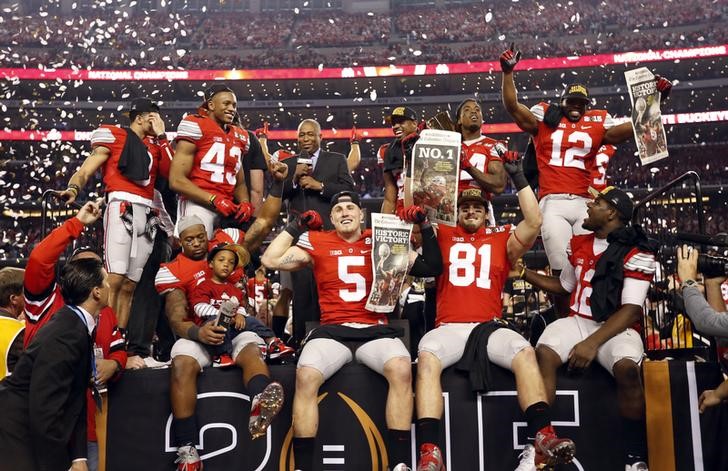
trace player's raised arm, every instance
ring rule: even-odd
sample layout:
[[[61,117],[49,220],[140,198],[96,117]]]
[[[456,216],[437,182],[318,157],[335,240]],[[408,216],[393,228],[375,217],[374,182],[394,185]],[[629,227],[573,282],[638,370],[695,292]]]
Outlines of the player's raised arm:
[[[265,202],[261,207],[257,217],[251,226],[246,232],[244,242],[246,249],[251,252],[257,249],[269,233],[271,229],[278,219],[281,207],[281,198],[284,181],[288,173],[288,167],[285,163],[279,162],[269,162],[269,170],[274,179]]]
[[[300,217],[295,220],[290,222],[286,227],[271,243],[268,248],[264,253],[261,259],[262,264],[268,268],[276,270],[293,271],[303,268],[311,264],[312,260],[311,256],[303,249],[293,245],[301,237],[306,240],[308,239],[308,230],[318,230],[324,225],[320,215],[315,211],[310,210],[303,213]]]
[[[542,222],[542,215],[536,197],[523,172],[522,159],[517,152],[507,151],[502,154],[505,169],[516,187],[519,204],[524,218],[517,226],[508,239],[507,252],[511,265],[515,265],[518,260],[529,250],[535,241],[540,231]]]
[[[521,52],[514,50],[514,45],[512,42],[508,49],[502,53],[500,60],[502,72],[502,101],[507,111],[522,130],[533,135],[537,134],[538,126],[538,122],[534,116],[526,106],[518,102],[516,87],[514,82],[513,71],[516,65],[521,60]]]

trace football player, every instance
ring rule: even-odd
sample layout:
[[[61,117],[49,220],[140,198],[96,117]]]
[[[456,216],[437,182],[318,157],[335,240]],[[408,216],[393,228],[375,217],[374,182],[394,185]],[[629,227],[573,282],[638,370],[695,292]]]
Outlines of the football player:
[[[204,102],[198,114],[188,115],[179,123],[176,140],[176,153],[170,169],[170,188],[179,194],[178,220],[187,215],[196,215],[203,220],[209,238],[219,223],[221,217],[234,217],[238,223],[246,222],[253,214],[254,208],[250,202],[242,165],[243,157],[250,149],[249,133],[239,127],[232,125],[236,115],[237,100],[233,91],[222,83],[208,88],[204,94]]]
[[[160,107],[148,98],[138,98],[131,101],[128,112],[131,123],[128,129],[112,125],[102,125],[91,134],[92,152],[69,180],[68,188],[60,194],[70,204],[75,200],[81,190],[97,171],[101,168],[107,205],[104,215],[104,260],[110,282],[109,304],[116,314],[120,328],[125,329],[128,323],[134,291],[153,248],[153,243],[159,224],[158,211],[154,209],[154,187],[157,175],[167,176],[173,156],[165,134],[165,125],[159,114]]]
[[[656,267],[654,248],[641,229],[630,225],[634,206],[632,200],[625,192],[610,186],[600,192],[594,191],[595,199],[588,203],[587,217],[583,221],[584,228],[593,232],[572,237],[567,248],[568,262],[558,277],[551,277],[523,268],[519,269],[521,278],[537,287],[551,292],[570,296],[570,315],[548,325],[539,339],[537,346],[537,355],[550,404],[555,400],[557,369],[566,363],[570,370],[578,371],[587,368],[595,360],[612,374],[616,380],[618,405],[622,423],[625,467],[627,471],[647,470],[647,454],[644,392],[642,387],[640,365],[644,351],[641,335],[632,327],[642,321],[644,304]]]
[[[566,247],[572,235],[580,235],[588,232],[582,225],[590,198],[588,191],[596,166],[595,157],[600,147],[605,144],[616,145],[629,139],[634,135],[631,120],[618,125],[606,110],[590,109],[591,98],[585,85],[578,83],[568,84],[558,104],[540,102],[529,109],[518,101],[513,71],[522,55],[512,46],[501,55],[500,60],[502,72],[502,98],[504,106],[519,127],[533,136],[537,160],[540,207],[544,218],[542,230],[543,244],[553,273],[558,275],[568,263]],[[672,88],[671,82],[656,75],[658,89],[665,99]],[[568,312],[567,302],[560,300],[558,307],[561,314]]]
[[[522,469],[542,468],[560,463],[570,463],[576,448],[571,440],[558,438],[551,424],[546,392],[539,370],[534,349],[524,337],[502,319],[502,292],[511,267],[533,244],[539,232],[542,220],[535,195],[527,182],[520,164],[514,154],[509,154],[512,160],[504,164],[514,183],[524,218],[514,229],[510,226],[487,227],[488,202],[480,188],[469,188],[461,192],[458,202],[458,218],[456,227],[440,225],[437,231],[437,239],[443,260],[443,272],[437,279],[437,301],[436,328],[425,334],[419,344],[416,388],[417,432],[421,442],[418,471],[444,471],[444,458],[439,445],[439,425],[443,412],[441,372],[461,360],[458,368],[486,370],[480,376],[487,379],[489,362],[514,372],[519,403],[527,418],[529,437],[535,441],[523,455]],[[423,209],[411,206],[405,211],[408,219]],[[482,384],[472,384],[473,389],[487,390],[488,386],[485,380]],[[479,348],[487,349],[487,358],[478,357]],[[477,328],[479,335],[470,334]]]
[[[331,231],[306,230],[322,226],[321,216],[313,212],[304,213],[299,220],[292,223],[272,242],[262,257],[262,263],[270,269],[294,270],[313,265],[321,312],[321,325],[309,334],[298,361],[293,408],[293,446],[296,470],[308,471],[321,468],[314,463],[315,438],[319,422],[317,398],[320,386],[355,356],[357,360],[385,377],[390,385],[386,405],[386,421],[389,431],[387,451],[396,471],[409,469],[406,465],[410,458],[410,428],[413,404],[410,355],[394,329],[388,326],[386,314],[366,311],[366,301],[373,281],[372,260],[372,232],[361,228],[362,214],[359,197],[355,192],[345,191],[337,194],[331,200],[331,219],[335,229]],[[439,274],[442,264],[432,228],[423,216],[421,223],[424,256],[416,256],[410,273],[419,277],[421,272]],[[356,339],[363,340],[363,344],[353,352],[341,342]]]
[[[391,124],[395,139],[390,143],[382,145],[377,151],[377,162],[383,168],[384,190],[384,198],[381,209],[382,213],[392,214],[399,213],[404,207],[405,189],[405,169],[410,158],[412,149],[419,136],[418,123],[416,113],[409,107],[400,106],[395,108],[387,119]]]

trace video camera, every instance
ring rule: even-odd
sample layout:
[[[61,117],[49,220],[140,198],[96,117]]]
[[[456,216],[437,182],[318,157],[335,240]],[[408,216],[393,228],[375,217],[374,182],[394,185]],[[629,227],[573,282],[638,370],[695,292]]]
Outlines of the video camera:
[[[677,232],[671,242],[662,245],[659,251],[659,255],[662,260],[677,260],[677,252],[682,244],[687,243],[700,246],[701,253],[699,253],[697,267],[699,272],[703,274],[706,278],[724,276],[728,275],[728,234],[723,233],[712,236],[691,233]]]

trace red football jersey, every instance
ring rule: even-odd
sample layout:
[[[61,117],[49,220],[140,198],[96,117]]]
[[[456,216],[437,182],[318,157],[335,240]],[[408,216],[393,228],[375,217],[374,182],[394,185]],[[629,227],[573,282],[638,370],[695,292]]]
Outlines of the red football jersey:
[[[119,161],[127,139],[127,131],[119,127],[110,125],[102,125],[91,133],[91,141],[92,149],[101,146],[108,148],[110,152],[110,156],[102,166],[103,179],[106,193],[117,192],[123,192],[140,197],[151,207],[154,194],[154,186],[160,167],[160,162],[164,159],[168,165],[171,155],[168,148],[164,150],[150,137],[145,138],[143,142],[147,148],[150,160],[149,179],[137,182],[130,180],[122,174],[118,167]]]
[[[608,246],[606,239],[597,239],[594,233],[573,236],[567,249],[568,260],[574,268],[575,286],[564,286],[566,290],[571,290],[570,305],[571,315],[577,315],[587,318],[592,318],[590,303],[590,298],[592,291],[591,280],[595,272],[597,262]],[[653,254],[642,252],[635,248],[624,257],[624,277],[647,281],[651,281],[656,269],[656,262]]]
[[[198,187],[221,198],[233,199],[236,184],[236,177],[242,166],[243,155],[247,153],[250,145],[248,133],[240,128],[230,124],[225,131],[211,118],[199,115],[188,115],[179,123],[176,139],[189,141],[197,146],[193,165],[188,178]]]
[[[260,282],[254,278],[250,278],[248,281],[248,289],[247,293],[249,298],[254,300],[259,303],[261,303],[266,300],[270,298],[270,294],[266,280]]]
[[[459,227],[439,225],[437,237],[443,259],[443,272],[437,279],[437,308],[436,325],[451,323],[487,322],[502,315],[502,292],[511,266],[507,256],[507,242],[510,236],[511,226],[484,227],[472,234]]]
[[[155,278],[155,287],[159,294],[163,294],[177,288],[183,290],[188,297],[198,285],[210,277],[211,273],[207,259],[195,260],[189,258],[181,253],[173,260],[161,265]],[[221,243],[229,243],[242,244],[245,233],[238,229],[230,228],[222,230],[218,229],[213,235],[213,239],[209,241],[209,250]],[[234,284],[238,282],[243,276],[242,268],[238,268],[228,277],[228,281]]]
[[[557,128],[553,129],[544,124],[543,118],[549,105],[543,102],[532,107],[531,111],[538,121],[538,130],[534,139],[539,177],[539,198],[554,193],[564,193],[589,197],[588,189],[591,183],[595,169],[595,157],[607,130],[616,124],[606,110],[588,110],[576,124],[562,116]]]
[[[371,312],[365,309],[367,299],[373,280],[372,261],[371,257],[372,243],[371,230],[365,230],[359,240],[349,243],[340,238],[335,231],[310,231],[301,235],[297,245],[310,254],[313,260],[313,269],[318,291],[321,314],[321,324],[341,324],[345,323],[386,324],[388,319],[385,314]]]
[[[612,145],[602,145],[599,149],[595,157],[595,167],[593,173],[593,178],[591,184],[591,186],[599,191],[601,191],[608,186],[606,174],[609,162],[614,155],[616,147]]]
[[[487,173],[488,166],[491,161],[503,161],[495,150],[494,145],[500,141],[484,136],[482,136],[474,140],[463,141],[461,151],[470,162],[472,166],[476,168],[483,173]],[[458,185],[458,193],[469,188],[480,188],[471,175],[465,170],[461,170]],[[489,192],[482,192],[489,201],[493,195]]]
[[[394,178],[397,189],[396,209],[394,213],[399,213],[400,210],[404,208],[404,202],[405,192],[404,188],[405,184],[405,172],[404,167],[397,169],[393,168],[389,170],[384,170],[390,172]],[[383,169],[385,169],[385,160],[390,143],[382,144],[377,152],[377,164]]]
[[[218,309],[223,302],[234,297],[237,299],[241,306],[245,306],[247,302],[241,289],[237,288],[234,284],[229,282],[223,283],[214,282],[211,278],[207,278],[194,288],[189,296],[188,300],[190,311],[193,315],[192,319],[197,325],[201,325],[213,317],[202,317],[195,313],[194,306],[199,303],[209,304]]]

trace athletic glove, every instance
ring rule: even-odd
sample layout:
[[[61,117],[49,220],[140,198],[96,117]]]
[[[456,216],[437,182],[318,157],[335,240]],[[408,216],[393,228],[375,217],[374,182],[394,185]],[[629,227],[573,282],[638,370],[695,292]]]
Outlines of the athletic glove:
[[[404,209],[403,214],[403,219],[407,222],[417,224],[421,224],[427,220],[427,213],[423,207],[415,205],[413,205]]]
[[[256,136],[260,139],[261,138],[267,139],[268,130],[269,124],[267,121],[264,121],[262,127],[255,130],[254,132]]]
[[[309,210],[301,214],[300,219],[302,223],[306,226],[308,230],[320,230],[323,226],[323,220],[321,216],[317,211],[313,210]]]
[[[351,135],[349,140],[350,144],[357,143],[360,141],[361,137],[355,126],[352,126]]]
[[[529,186],[528,181],[524,175],[523,166],[523,161],[519,153],[515,151],[509,151],[503,144],[499,143],[494,146],[496,151],[503,161],[504,168],[511,179],[517,191]]]
[[[225,217],[235,214],[238,208],[231,200],[224,198],[219,198],[215,195],[213,195],[210,200],[216,211],[220,214]]]
[[[657,82],[656,85],[657,90],[661,93],[661,99],[663,100],[667,99],[672,89],[673,85],[671,81],[659,75],[654,75]]]
[[[500,59],[501,68],[504,73],[509,73],[513,71],[516,65],[520,60],[522,55],[520,50],[516,51],[514,48],[514,43],[512,42],[507,50],[501,54]]]
[[[235,215],[235,220],[239,223],[243,223],[247,221],[252,217],[254,210],[253,205],[249,202],[243,202],[238,205],[237,211]]]
[[[460,170],[466,170],[473,167],[472,163],[471,163],[469,158],[469,154],[467,151],[468,147],[464,144],[461,145],[460,160]]]

